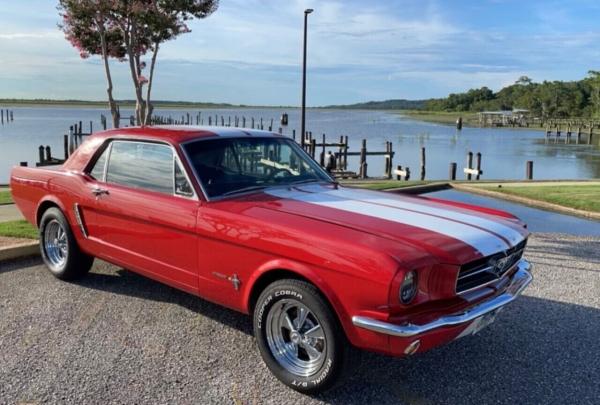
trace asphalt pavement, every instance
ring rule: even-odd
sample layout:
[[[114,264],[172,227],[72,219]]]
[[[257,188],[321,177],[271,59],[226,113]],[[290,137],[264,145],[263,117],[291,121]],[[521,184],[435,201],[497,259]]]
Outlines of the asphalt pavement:
[[[597,403],[600,396],[600,238],[547,234],[535,234],[526,253],[535,266],[535,280],[522,297],[501,312],[496,322],[476,335],[467,337],[426,353],[403,359],[365,353],[349,378],[337,388],[317,397],[304,396],[285,387],[272,376],[263,364],[252,336],[250,318],[103,262],[97,262],[88,277],[73,284],[53,279],[37,259],[0,264],[0,403],[203,403],[240,403],[427,404],[502,404]]]

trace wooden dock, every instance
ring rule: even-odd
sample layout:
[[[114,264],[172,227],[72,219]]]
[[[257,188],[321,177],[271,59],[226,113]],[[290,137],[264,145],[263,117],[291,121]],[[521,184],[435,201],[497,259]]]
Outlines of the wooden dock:
[[[311,131],[307,131],[303,136],[297,134],[296,130],[287,128],[288,118],[287,114],[283,114],[277,124],[273,118],[253,117],[235,115],[227,116],[200,112],[188,113],[176,117],[169,115],[153,115],[152,125],[204,125],[265,130],[278,133],[289,137],[299,144],[310,156],[334,177],[340,179],[367,179],[371,178],[407,181],[414,177],[410,167],[402,164],[394,165],[395,152],[391,141],[387,141],[382,149],[369,149],[366,137],[360,141],[360,148],[351,151],[348,135],[339,135],[332,138],[325,134],[315,137]],[[575,120],[568,123],[559,124],[553,121],[556,127],[548,127],[545,136],[545,142],[588,145],[598,141],[600,137],[599,122],[580,122]],[[64,158],[58,158],[53,155],[49,146],[39,145],[39,166],[63,163],[84,140],[88,136],[94,132],[93,122],[89,122],[89,131],[85,131],[81,121],[70,126],[68,133],[64,134]],[[461,170],[466,180],[480,181],[484,173],[482,166],[483,157],[481,153],[468,151],[465,165]],[[427,179],[426,148],[421,146],[420,155],[420,164],[415,179],[423,181]],[[373,176],[369,169],[369,162],[373,159],[384,159],[384,171]],[[448,180],[456,180],[459,169],[457,162],[449,162]],[[533,180],[533,161],[525,161],[524,166],[524,179]],[[358,157],[357,171],[349,170],[349,157]],[[107,117],[101,114],[100,121],[102,130],[107,128]],[[134,117],[123,117],[120,119],[134,126]],[[274,124],[279,125],[275,130]]]

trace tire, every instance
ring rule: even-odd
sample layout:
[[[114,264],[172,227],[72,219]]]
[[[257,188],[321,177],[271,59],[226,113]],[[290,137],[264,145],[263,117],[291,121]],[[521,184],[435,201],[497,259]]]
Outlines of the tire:
[[[67,220],[62,212],[58,208],[52,207],[45,211],[40,222],[40,249],[43,260],[50,272],[56,277],[62,280],[73,280],[82,277],[88,273],[93,264],[94,258],[82,252],[79,247],[75,239]]]
[[[313,285],[303,281],[292,279],[284,279],[271,284],[260,294],[254,309],[254,332],[261,355],[267,366],[278,379],[291,388],[305,394],[314,394],[322,392],[334,386],[339,380],[343,370],[348,368],[347,361],[351,348],[334,313],[323,297]],[[305,321],[298,327],[303,317]]]

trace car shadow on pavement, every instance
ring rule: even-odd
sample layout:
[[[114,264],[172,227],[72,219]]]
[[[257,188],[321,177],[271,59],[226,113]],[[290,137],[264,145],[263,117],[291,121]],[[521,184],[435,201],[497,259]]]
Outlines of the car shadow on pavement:
[[[199,297],[174,288],[124,269],[119,269],[108,274],[92,271],[85,277],[74,282],[80,286],[112,293],[161,302],[166,302],[179,305],[189,310],[215,320],[249,335],[252,335],[252,323],[249,317],[238,312],[210,302]]]
[[[600,350],[600,309],[526,296],[522,296],[500,313],[496,322],[476,335],[463,338],[450,344],[410,358],[394,358],[365,352],[361,354],[359,363],[344,384],[318,397],[322,401],[334,403],[510,403],[560,403],[564,402],[591,403],[600,396],[598,357]],[[249,317],[159,283],[123,269],[119,269],[108,274],[94,272],[76,283],[84,287],[150,300],[174,303],[249,335],[253,332]]]
[[[410,358],[393,358],[372,354],[364,354],[358,368],[344,385],[323,395],[320,399],[334,403],[435,403],[464,404],[499,403],[595,403],[600,397],[600,356],[600,310],[593,308],[526,296],[522,296],[499,314],[496,322],[476,335],[463,338],[450,344]]]
[[[502,403],[596,403],[600,396],[600,338],[600,309],[543,298],[523,295],[500,313],[495,323],[474,336],[466,337],[434,350],[407,358],[395,358],[364,352],[346,380],[339,386],[315,398],[326,403],[360,404],[371,403],[465,404]],[[88,276],[75,282],[74,285],[97,291],[178,305],[194,313],[230,327],[246,335],[252,335],[252,326],[250,317],[209,302],[118,267],[97,264]],[[21,262],[4,263],[0,273],[36,267],[40,259],[29,259]],[[532,289],[530,293],[558,296],[560,289],[553,283],[541,290]],[[571,276],[561,272],[563,282],[584,282],[576,277],[584,273],[565,269]],[[531,256],[544,256],[558,252],[546,246],[543,250],[531,248]],[[310,402],[310,398],[289,391],[289,402]],[[560,296],[562,300],[593,302],[589,297]],[[572,255],[575,248],[565,243],[565,257]],[[590,252],[587,261],[596,260],[598,252]],[[52,277],[47,273],[39,283],[47,283]],[[226,351],[242,350],[233,345],[227,345]],[[243,370],[228,370],[222,372],[244,374]],[[591,283],[598,282],[596,277],[586,279]],[[561,282],[561,279],[550,278],[551,283]],[[248,353],[239,353],[235,359]],[[272,401],[277,398],[263,398]]]

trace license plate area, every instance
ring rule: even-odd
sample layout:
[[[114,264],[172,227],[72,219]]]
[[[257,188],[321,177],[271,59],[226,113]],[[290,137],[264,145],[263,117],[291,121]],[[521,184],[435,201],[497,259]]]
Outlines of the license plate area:
[[[498,313],[500,312],[501,308],[497,309],[479,317],[472,321],[470,325],[459,335],[455,338],[458,339],[467,336],[476,334],[494,322]]]

